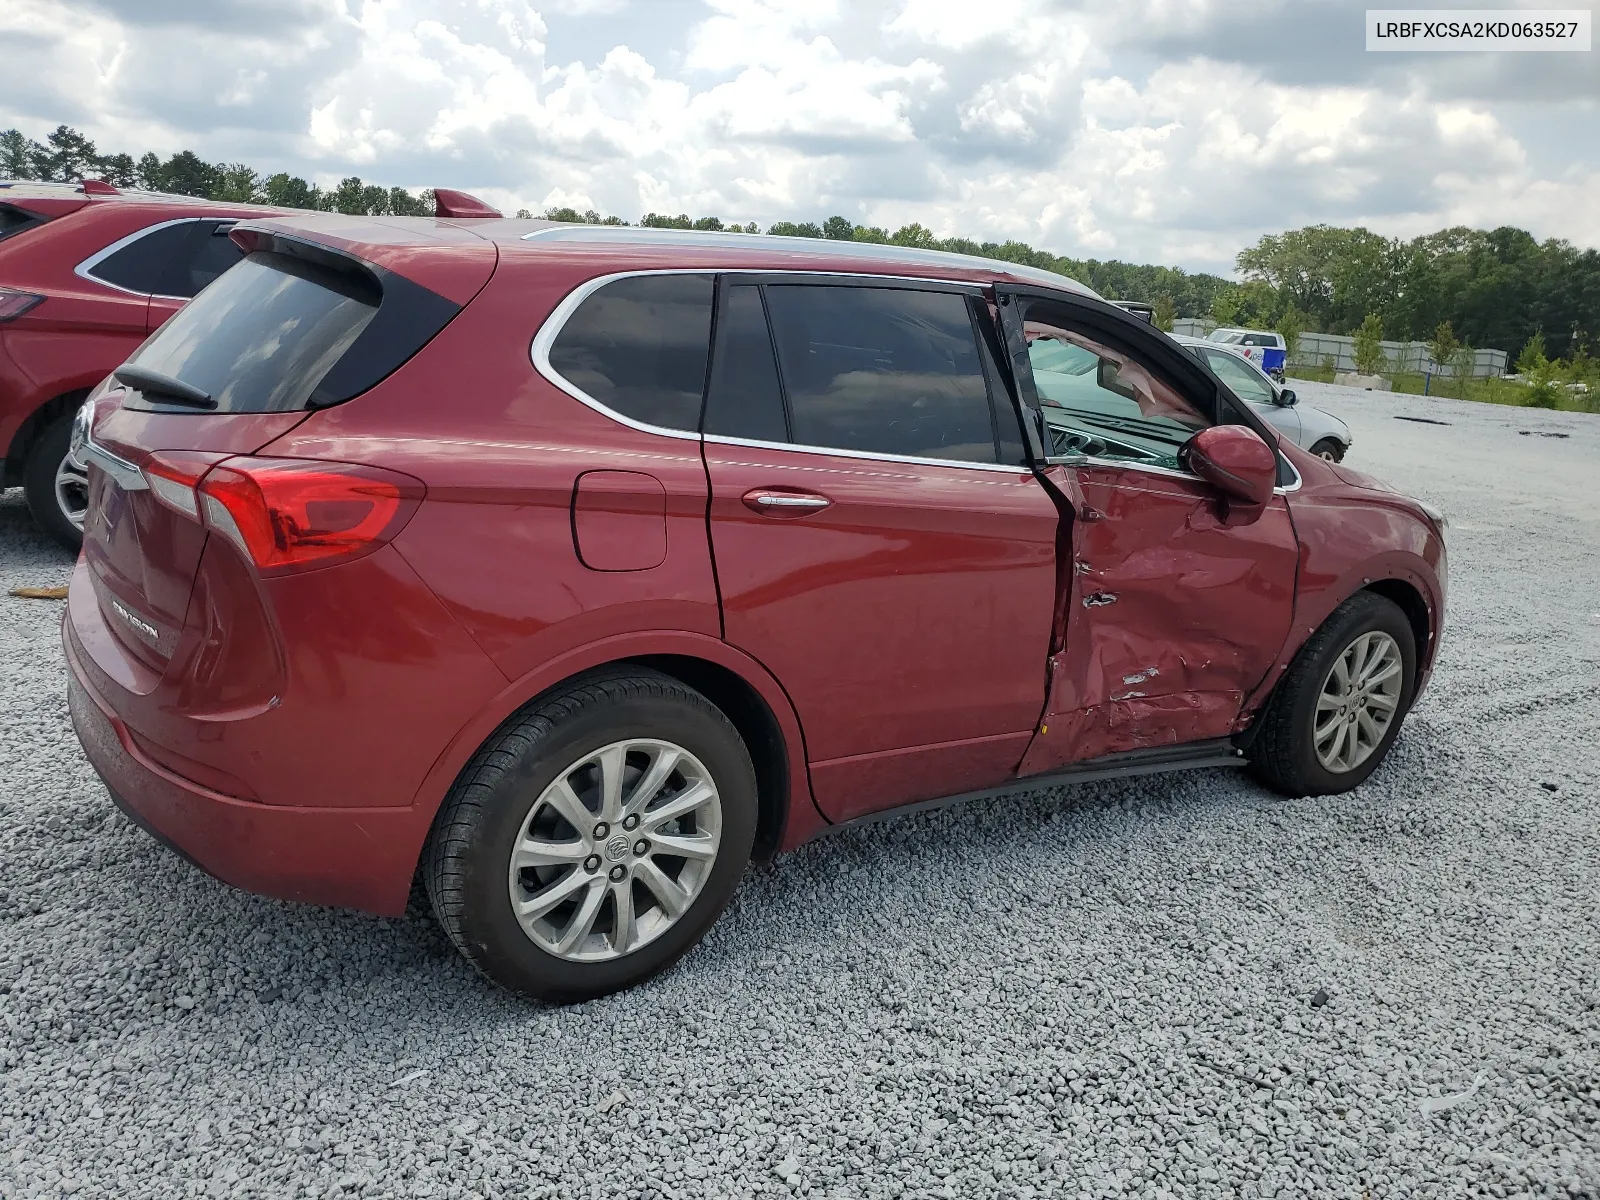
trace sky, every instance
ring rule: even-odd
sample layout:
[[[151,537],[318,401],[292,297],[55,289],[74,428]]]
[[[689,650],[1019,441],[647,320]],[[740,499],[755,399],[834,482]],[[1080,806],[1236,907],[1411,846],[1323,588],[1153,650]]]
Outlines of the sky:
[[[1019,240],[1071,257],[1117,258],[1231,273],[1235,254],[1265,234],[1319,222],[1408,237],[1456,224],[1518,227],[1600,247],[1600,55],[1589,53],[1394,54],[1364,51],[1364,3],[1327,0],[585,0],[8,0],[0,6],[0,123],[38,139],[63,122],[86,132],[103,152],[191,149],[210,161],[246,162],[264,174],[285,170],[328,186],[351,173],[386,186],[463,188],[509,211],[571,204],[636,221],[648,211],[760,223],[840,216],[891,229],[915,220],[942,236]]]

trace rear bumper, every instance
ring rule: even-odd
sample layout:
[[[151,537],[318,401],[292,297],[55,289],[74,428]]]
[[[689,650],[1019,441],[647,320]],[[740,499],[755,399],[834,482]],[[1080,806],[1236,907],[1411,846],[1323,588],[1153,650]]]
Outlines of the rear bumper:
[[[121,811],[169,847],[222,882],[247,891],[277,898],[398,916],[404,913],[426,824],[415,809],[306,808],[261,804],[226,796],[175,775],[140,753],[127,728],[95,691],[80,661],[68,623],[63,632],[69,668],[68,699],[73,724],[86,754]]]

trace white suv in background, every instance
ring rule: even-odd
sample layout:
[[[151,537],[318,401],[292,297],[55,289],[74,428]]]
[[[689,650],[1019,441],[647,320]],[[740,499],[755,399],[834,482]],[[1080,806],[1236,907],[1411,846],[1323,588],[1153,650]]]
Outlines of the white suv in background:
[[[1229,345],[1181,335],[1172,335],[1174,340],[1212,369],[1238,399],[1250,405],[1257,414],[1299,446],[1330,461],[1342,461],[1352,442],[1350,430],[1344,422],[1323,410],[1299,406],[1295,392],[1269,376],[1253,360],[1241,356]]]

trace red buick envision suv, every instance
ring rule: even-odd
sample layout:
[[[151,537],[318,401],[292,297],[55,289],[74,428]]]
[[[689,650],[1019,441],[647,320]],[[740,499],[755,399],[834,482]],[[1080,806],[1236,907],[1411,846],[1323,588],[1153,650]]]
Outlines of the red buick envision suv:
[[[398,915],[419,872],[443,927],[474,965],[508,988],[561,1001],[595,996],[650,977],[690,948],[720,914],[748,860],[886,811],[1049,784],[1191,767],[1243,766],[1285,794],[1340,792],[1365,780],[1389,749],[1433,666],[1445,601],[1444,518],[1373,480],[1282,443],[1201,363],[1155,329],[1062,277],[981,259],[863,244],[511,221],[309,217],[236,226],[246,258],[162,328],[97,393],[74,432],[89,470],[89,515],[64,629],[73,720],[89,757],[129,816],[223,881],[270,895]]]

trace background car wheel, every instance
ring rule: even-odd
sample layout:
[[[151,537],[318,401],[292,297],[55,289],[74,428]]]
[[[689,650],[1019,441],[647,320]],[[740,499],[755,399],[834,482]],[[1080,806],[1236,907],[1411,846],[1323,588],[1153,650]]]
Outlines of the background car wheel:
[[[696,943],[722,913],[750,856],[758,814],[755,775],[747,750],[728,718],[702,695],[666,675],[642,670],[596,676],[539,702],[500,727],[468,764],[441,808],[424,854],[423,877],[436,916],[458,949],[488,978],[515,992],[561,1003],[583,1001],[637,984],[667,967]]]
[[[1344,448],[1342,444],[1333,438],[1323,438],[1313,445],[1310,452],[1327,461],[1334,462],[1340,462],[1344,456]]]
[[[82,528],[88,501],[87,469],[69,456],[71,430],[74,414],[69,413],[50,424],[32,448],[24,470],[23,482],[26,500],[33,517],[40,527],[63,546],[76,552],[82,543]]]
[[[1391,747],[1414,696],[1416,666],[1415,637],[1406,615],[1390,600],[1371,592],[1359,592],[1338,608],[1301,650],[1267,704],[1250,749],[1252,774],[1270,787],[1288,796],[1337,793],[1356,787],[1374,771]]]

